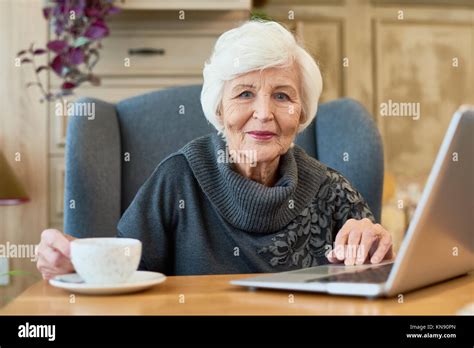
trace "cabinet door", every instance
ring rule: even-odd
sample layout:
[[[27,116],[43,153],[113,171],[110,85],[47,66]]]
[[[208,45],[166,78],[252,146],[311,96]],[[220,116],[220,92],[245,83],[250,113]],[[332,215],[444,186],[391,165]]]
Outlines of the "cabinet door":
[[[430,171],[442,140],[453,114],[461,104],[474,103],[473,74],[473,51],[474,29],[471,22],[428,21],[424,20],[401,21],[393,20],[380,20],[375,23],[375,41],[376,55],[374,92],[376,101],[375,115],[384,140],[385,152],[387,160],[387,169],[395,175],[399,184],[417,183],[420,190]]]
[[[103,40],[103,47],[100,60],[95,68],[95,72],[102,76],[185,76],[202,74],[204,63],[210,55],[218,36],[212,32],[208,34],[187,32],[171,32],[151,31],[147,33],[119,30],[115,30],[111,36]]]
[[[172,0],[174,1],[166,0],[119,0],[116,5],[126,10],[215,10],[251,10],[252,0],[196,0],[192,1],[186,0]]]
[[[323,79],[323,89],[321,97],[321,102],[332,100],[342,96],[343,95],[342,72],[342,26],[340,21],[335,19],[331,21],[296,21],[296,33],[303,41],[305,47],[315,59],[319,66]]]

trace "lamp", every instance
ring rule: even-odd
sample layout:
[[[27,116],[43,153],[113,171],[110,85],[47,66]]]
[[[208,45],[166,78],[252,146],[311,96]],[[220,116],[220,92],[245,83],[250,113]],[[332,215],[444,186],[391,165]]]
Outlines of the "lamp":
[[[0,150],[0,205],[13,205],[25,203],[29,201],[29,198],[19,180],[17,179],[2,152]]]

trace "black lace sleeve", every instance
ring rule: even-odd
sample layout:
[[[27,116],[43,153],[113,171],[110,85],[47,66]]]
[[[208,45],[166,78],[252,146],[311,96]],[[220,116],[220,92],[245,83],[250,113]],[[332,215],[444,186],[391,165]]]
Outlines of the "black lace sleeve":
[[[332,246],[337,233],[347,220],[351,218],[358,219],[368,218],[374,222],[374,217],[363,197],[350,183],[344,176],[332,169],[328,168],[325,178],[314,200],[287,226],[283,230],[278,232],[256,252],[268,258],[268,261],[272,268],[279,267],[278,270],[285,270],[310,267],[329,263],[325,255]]]
[[[329,199],[333,198],[334,202],[333,221],[335,222],[333,230],[333,236],[334,240],[337,233],[347,220],[352,218],[359,220],[364,218],[368,218],[375,223],[375,218],[365,200],[362,196],[342,174],[332,169],[328,168],[328,180],[322,189],[328,189]]]

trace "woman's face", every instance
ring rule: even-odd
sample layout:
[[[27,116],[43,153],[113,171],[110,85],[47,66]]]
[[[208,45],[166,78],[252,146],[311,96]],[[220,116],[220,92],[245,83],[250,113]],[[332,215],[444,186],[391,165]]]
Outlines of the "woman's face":
[[[221,121],[224,125],[224,134],[226,138],[229,150],[238,152],[248,158],[249,153],[252,157],[251,161],[262,162],[270,162],[287,152],[297,132],[300,123],[304,122],[301,112],[302,108],[301,103],[299,72],[294,64],[289,67],[279,68],[270,68],[260,71],[250,72],[239,76],[225,83],[224,88],[220,114]]]

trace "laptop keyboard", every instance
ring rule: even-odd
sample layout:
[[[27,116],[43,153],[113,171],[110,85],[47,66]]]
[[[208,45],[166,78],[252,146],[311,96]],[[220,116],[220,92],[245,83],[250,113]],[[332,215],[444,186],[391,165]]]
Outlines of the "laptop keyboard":
[[[326,277],[322,277],[311,279],[306,280],[305,282],[337,282],[360,283],[384,283],[388,278],[390,272],[393,266],[393,262],[389,264],[387,264],[349,273],[343,273],[332,275]]]

